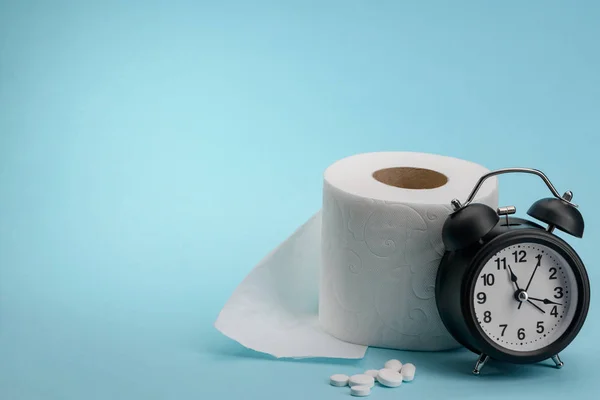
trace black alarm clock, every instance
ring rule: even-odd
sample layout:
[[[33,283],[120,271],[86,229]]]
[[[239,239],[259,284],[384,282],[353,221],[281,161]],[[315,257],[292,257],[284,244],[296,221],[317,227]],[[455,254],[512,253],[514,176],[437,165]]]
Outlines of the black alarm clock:
[[[555,228],[579,238],[583,237],[584,225],[583,218],[576,205],[572,203],[572,192],[568,191],[561,196],[546,176],[539,170],[527,168],[508,168],[494,171],[482,176],[464,204],[455,199],[451,202],[453,209],[443,227],[442,236],[446,251],[438,268],[435,290],[437,307],[442,321],[449,332],[459,343],[479,356],[473,372],[476,376],[489,359],[522,364],[552,359],[558,369],[564,365],[558,354],[569,345],[582,328],[588,312],[590,300],[590,283],[582,260],[570,245],[553,233]],[[516,211],[514,205],[494,210],[486,205],[472,202],[484,180],[496,175],[513,172],[534,174],[542,178],[555,197],[540,199],[530,207],[527,214],[545,225],[529,220],[508,216]]]

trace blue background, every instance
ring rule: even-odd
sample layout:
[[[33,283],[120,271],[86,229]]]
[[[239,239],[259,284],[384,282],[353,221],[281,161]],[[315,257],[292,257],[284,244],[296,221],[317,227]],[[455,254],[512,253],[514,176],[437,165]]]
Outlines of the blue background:
[[[562,354],[566,367],[557,372],[549,362],[530,366],[489,365],[483,378],[469,375],[475,356],[465,351],[427,354],[371,349],[361,361],[325,360],[279,361],[248,350],[219,334],[212,326],[222,305],[254,264],[321,207],[322,170],[341,157],[368,151],[423,151],[468,159],[490,167],[529,166],[545,171],[560,191],[572,189],[588,226],[583,240],[568,239],[586,261],[594,287],[598,281],[598,132],[600,128],[600,6],[598,2],[515,1],[415,2],[346,0],[289,2],[62,2],[0,1],[0,398],[4,400],[272,398],[301,399],[348,398],[348,390],[327,386],[328,375],[378,368],[390,357],[417,364],[417,380],[398,389],[375,388],[371,398],[537,398],[592,397],[599,392],[597,339],[600,327],[597,297],[593,297],[589,318],[580,335]],[[501,177],[501,203],[518,205],[521,215],[535,199],[549,195],[542,182],[530,176]]]

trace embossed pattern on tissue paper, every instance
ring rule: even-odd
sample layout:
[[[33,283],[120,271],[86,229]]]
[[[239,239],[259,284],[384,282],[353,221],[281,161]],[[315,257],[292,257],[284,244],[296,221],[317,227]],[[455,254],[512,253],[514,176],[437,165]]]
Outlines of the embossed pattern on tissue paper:
[[[320,320],[325,330],[338,338],[354,343],[382,347],[415,350],[440,350],[459,347],[445,329],[438,315],[434,297],[436,271],[444,250],[441,241],[441,231],[443,223],[450,210],[444,206],[437,209],[413,207],[404,204],[354,198],[325,183],[324,189],[325,205],[323,211],[323,263]]]

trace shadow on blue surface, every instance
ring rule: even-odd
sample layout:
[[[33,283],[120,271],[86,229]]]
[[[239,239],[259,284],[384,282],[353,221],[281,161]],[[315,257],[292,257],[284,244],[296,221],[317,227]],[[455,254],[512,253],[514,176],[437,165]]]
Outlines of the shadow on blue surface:
[[[471,373],[477,359],[477,355],[465,350],[458,350],[460,351],[435,353],[410,353],[414,364],[433,373],[442,375],[460,377],[472,377],[473,379],[488,380],[501,380],[530,379],[531,376],[539,374],[541,368],[546,368],[554,365],[544,363],[525,365],[519,365],[500,362],[493,360],[488,362],[483,369],[480,376],[475,376]]]
[[[554,365],[550,360],[534,364],[521,365],[507,363],[491,360],[485,365],[480,376],[473,376],[472,371],[478,356],[465,349],[460,349],[436,352],[405,351],[389,349],[370,347],[363,359],[308,358],[277,358],[273,356],[246,348],[238,343],[226,338],[219,338],[208,353],[217,359],[262,360],[276,362],[353,366],[368,369],[383,365],[388,360],[393,358],[400,359],[403,363],[410,362],[416,365],[418,370],[429,375],[452,376],[456,378],[471,378],[478,381],[527,380],[539,375],[545,369],[555,370]]]

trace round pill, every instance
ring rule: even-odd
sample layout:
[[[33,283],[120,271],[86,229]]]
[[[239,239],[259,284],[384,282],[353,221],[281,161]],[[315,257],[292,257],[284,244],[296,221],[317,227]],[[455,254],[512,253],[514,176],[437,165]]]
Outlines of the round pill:
[[[400,371],[402,367],[402,363],[398,360],[394,359],[390,360],[389,360],[385,363],[384,368],[394,370],[398,372]]]
[[[351,387],[354,386],[365,386],[370,387],[374,386],[374,379],[372,376],[364,374],[358,374],[351,376],[349,380],[349,384]]]
[[[340,387],[347,386],[349,379],[350,378],[346,375],[342,374],[335,374],[330,377],[330,383],[332,386],[336,386]]]
[[[372,369],[364,372],[364,374],[371,376],[375,379],[377,378],[379,371],[380,370]]]
[[[385,368],[380,370],[377,379],[382,385],[389,387],[397,387],[402,384],[403,378],[401,374],[394,370]]]
[[[401,373],[402,376],[404,381],[412,381],[414,378],[416,370],[416,367],[411,363],[407,363],[402,366]]]
[[[352,386],[351,389],[351,395],[359,397],[369,396],[371,392],[371,388],[368,386],[356,385],[358,386]]]

